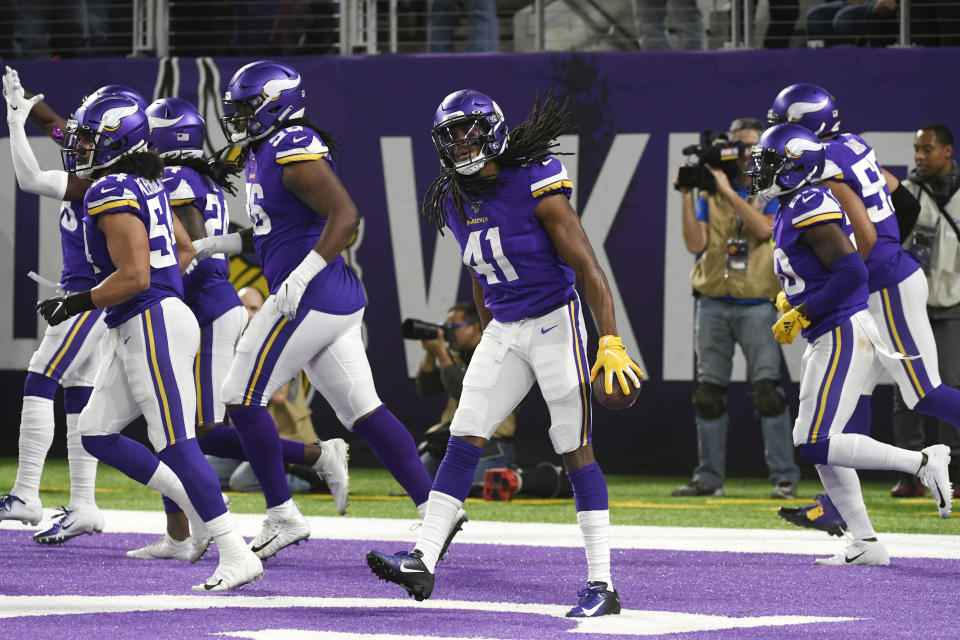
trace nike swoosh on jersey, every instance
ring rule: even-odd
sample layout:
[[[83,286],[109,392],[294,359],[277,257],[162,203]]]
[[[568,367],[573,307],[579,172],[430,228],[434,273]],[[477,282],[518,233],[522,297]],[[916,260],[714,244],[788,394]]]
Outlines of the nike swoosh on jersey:
[[[857,555],[851,558],[852,557],[846,557],[845,555],[845,562],[847,563],[851,563],[866,553],[866,551],[864,551]]]
[[[801,201],[804,203],[805,203],[812,199],[815,195],[816,194],[812,194],[806,197],[801,197]]]
[[[296,137],[295,136],[292,140],[293,143],[298,143],[302,141],[307,139],[307,136],[303,136],[298,138]]]
[[[270,544],[273,540],[277,538],[279,533],[268,540],[260,546],[252,546],[250,551],[256,552],[261,550]]]
[[[543,328],[541,328],[541,334],[545,334],[547,333],[558,326],[559,325],[554,325],[550,327],[545,329]]]
[[[105,193],[110,192],[116,190],[117,187],[113,187],[109,188],[103,188],[101,189],[101,193]]]
[[[590,609],[583,607],[582,609],[583,612],[586,617],[590,617],[594,615],[603,605],[603,600]]]
[[[401,563],[399,568],[402,573],[421,573],[425,572],[424,570],[407,568],[405,564]]]

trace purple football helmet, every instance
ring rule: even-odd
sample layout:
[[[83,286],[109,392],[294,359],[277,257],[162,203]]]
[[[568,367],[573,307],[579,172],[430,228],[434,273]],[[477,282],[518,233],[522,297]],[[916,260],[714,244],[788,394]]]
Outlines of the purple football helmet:
[[[131,99],[135,102],[141,110],[145,110],[148,104],[142,95],[135,90],[127,86],[118,84],[109,84],[99,88],[87,97],[85,101],[89,100],[91,101],[97,98],[107,96],[123,96]]]
[[[257,61],[246,65],[237,70],[229,82],[224,96],[225,114],[220,120],[225,134],[233,144],[241,144],[265,137],[289,120],[305,116],[305,91],[302,86],[301,78],[297,71],[287,65],[272,61]]]
[[[744,174],[748,179],[748,194],[758,194],[766,201],[796,190],[810,183],[823,173],[826,156],[823,143],[817,136],[804,127],[794,124],[779,124],[767,129],[761,136],[757,144],[752,148],[750,162]]]
[[[473,90],[460,90],[446,96],[436,111],[432,131],[432,138],[443,166],[464,175],[471,175],[483,168],[487,162],[499,156],[508,146],[509,132],[502,112],[496,102],[486,95]]]
[[[80,178],[89,178],[94,170],[108,167],[125,155],[146,149],[149,128],[146,115],[131,98],[123,96],[107,96],[85,100],[67,123],[64,147],[61,151],[65,170],[76,173]]]
[[[840,132],[840,121],[835,99],[828,91],[817,85],[809,83],[797,83],[784,88],[777,96],[767,115],[767,120],[770,125],[786,123],[797,124],[806,128],[822,139]]]
[[[163,98],[155,101],[148,106],[145,112],[147,116],[150,130],[149,143],[163,157],[202,157],[205,138],[205,123],[196,108],[185,100],[178,98]]]

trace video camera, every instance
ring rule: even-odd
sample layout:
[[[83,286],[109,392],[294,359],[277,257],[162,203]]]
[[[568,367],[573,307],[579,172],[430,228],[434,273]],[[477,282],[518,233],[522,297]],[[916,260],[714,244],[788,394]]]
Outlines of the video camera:
[[[402,338],[409,340],[432,340],[438,338],[438,332],[442,330],[448,341],[456,326],[448,324],[441,325],[416,319],[408,318],[402,322]]]
[[[677,180],[674,186],[676,190],[695,188],[712,193],[716,191],[715,181],[705,165],[722,170],[732,182],[740,173],[739,159],[744,149],[751,146],[739,141],[730,141],[725,132],[711,138],[711,130],[706,130],[702,133],[701,144],[690,145],[682,149],[682,153],[688,157],[686,164],[680,167]]]

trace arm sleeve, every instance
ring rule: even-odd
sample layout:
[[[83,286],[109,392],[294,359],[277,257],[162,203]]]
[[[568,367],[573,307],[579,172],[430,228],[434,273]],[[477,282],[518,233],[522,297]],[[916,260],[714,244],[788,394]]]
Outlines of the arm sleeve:
[[[418,394],[423,395],[427,395],[439,393],[445,390],[443,384],[440,371],[435,369],[435,370],[428,372],[419,369],[416,376],[416,389]]]
[[[906,239],[915,225],[920,212],[920,206],[918,200],[910,191],[905,188],[901,182],[891,195],[891,199],[897,221],[901,242]]]
[[[821,289],[804,302],[813,319],[821,317],[830,311],[838,308],[850,295],[854,291],[867,282],[868,274],[865,264],[857,252],[852,252],[834,261],[829,268],[832,276]]]
[[[21,189],[26,192],[59,200],[63,200],[66,191],[68,180],[67,172],[60,170],[45,171],[41,170],[27,138],[22,124],[14,124],[10,127],[10,134],[11,150],[16,178]]]
[[[463,380],[465,376],[465,370],[454,364],[444,367],[441,371],[441,375],[444,386],[448,394],[458,401],[462,395]]]

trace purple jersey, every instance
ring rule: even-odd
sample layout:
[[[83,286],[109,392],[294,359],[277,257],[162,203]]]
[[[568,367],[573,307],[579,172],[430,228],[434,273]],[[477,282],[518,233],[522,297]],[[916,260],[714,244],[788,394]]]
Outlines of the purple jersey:
[[[108,327],[116,328],[127,320],[167,297],[182,298],[183,292],[169,199],[161,181],[117,172],[98,179],[87,192],[84,199],[85,216],[83,220],[87,255],[99,284],[116,270],[109,253],[105,234],[98,227],[96,222],[99,217],[122,213],[132,214],[142,222],[148,234],[150,253],[150,284],[148,288],[120,304],[107,308],[105,320]]]
[[[891,201],[891,195],[873,149],[860,136],[846,133],[826,141],[826,164],[823,177],[836,179],[845,183],[861,198],[876,229],[877,239],[866,261],[869,277],[869,288],[871,292],[896,284],[920,267],[901,247],[898,225]]]
[[[822,224],[839,224],[846,235],[850,235],[852,230],[840,205],[825,186],[808,186],[795,193],[790,201],[779,209],[775,217],[773,229],[774,253],[774,267],[789,302],[794,308],[807,300],[822,288],[832,276],[830,270],[821,262],[812,249],[800,240],[805,229]],[[865,283],[851,294],[841,305],[824,316],[816,318],[810,327],[803,330],[802,334],[809,342],[833,329],[856,312],[867,308],[868,288]]]
[[[247,213],[253,225],[256,251],[271,293],[275,293],[282,282],[302,261],[314,247],[327,221],[284,187],[282,180],[284,166],[291,163],[323,159],[333,166],[327,147],[314,131],[296,125],[281,130],[263,142],[247,157],[245,169]],[[351,314],[362,308],[366,301],[360,280],[341,256],[337,256],[309,284],[300,302],[301,307],[338,315]]]
[[[235,289],[229,280],[229,266],[225,254],[216,254],[207,259],[200,261],[190,273],[183,276],[184,300],[194,313],[200,326],[206,326],[224,313],[241,304]],[[210,179],[185,166],[174,166],[164,168],[163,184],[169,195],[172,207],[191,205],[199,210],[203,216],[207,236],[219,236],[226,233],[229,222],[229,215],[222,188]]]
[[[575,273],[563,261],[543,226],[533,214],[542,197],[555,194],[570,196],[573,186],[562,163],[556,158],[548,157],[544,162],[526,166],[501,168],[498,178],[503,181],[496,191],[482,196],[479,200],[465,202],[467,221],[461,218],[449,194],[446,199],[447,222],[461,248],[463,263],[473,271],[483,289],[485,305],[499,322],[511,322],[542,315],[568,302],[574,295]]]
[[[88,290],[96,286],[97,282],[92,266],[87,260],[84,243],[82,222],[83,216],[83,200],[65,201],[61,202],[60,221],[60,229],[63,267],[59,281],[60,288],[69,292],[75,292]]]

